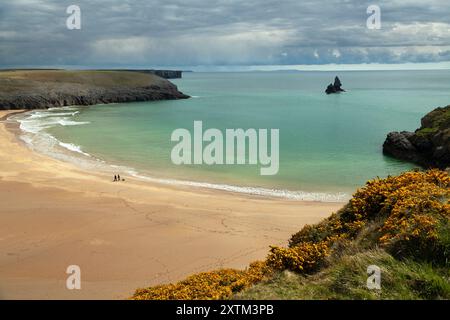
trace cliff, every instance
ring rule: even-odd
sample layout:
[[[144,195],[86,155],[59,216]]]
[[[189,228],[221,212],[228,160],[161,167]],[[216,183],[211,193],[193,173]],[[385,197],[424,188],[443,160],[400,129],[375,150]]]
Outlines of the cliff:
[[[144,69],[111,69],[107,70],[98,70],[101,71],[118,71],[135,72],[142,73],[153,74],[165,79],[178,79],[182,78],[183,71],[177,70],[164,70]]]
[[[421,121],[421,127],[414,132],[393,132],[389,133],[383,147],[384,154],[400,159],[416,163],[425,167],[435,167],[443,169],[450,167],[450,105],[445,107],[435,109],[424,117]]]
[[[149,72],[154,74],[160,77],[167,79],[175,79],[182,78],[182,71],[172,70],[149,70]]]
[[[190,97],[177,90],[176,86],[167,80],[153,74],[127,71],[79,71],[57,70],[9,70],[0,72],[0,109],[37,109],[73,105],[92,105],[96,104],[178,99],[185,99]]]

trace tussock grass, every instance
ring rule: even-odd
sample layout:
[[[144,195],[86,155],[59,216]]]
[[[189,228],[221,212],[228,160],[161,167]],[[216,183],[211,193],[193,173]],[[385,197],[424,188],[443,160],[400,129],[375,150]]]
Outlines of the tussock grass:
[[[302,299],[306,300],[317,299],[322,300],[335,299],[342,300],[355,299],[359,300],[394,299],[406,300],[431,299],[450,299],[450,274],[447,268],[437,268],[428,263],[422,263],[410,260],[399,261],[382,249],[373,249],[355,254],[346,254],[329,262],[328,267],[313,275],[304,275],[285,270],[277,273],[269,280],[258,284],[233,296],[232,299],[274,299],[293,300]],[[378,265],[381,269],[381,290],[369,290],[366,285],[367,277],[367,269],[368,265]]]

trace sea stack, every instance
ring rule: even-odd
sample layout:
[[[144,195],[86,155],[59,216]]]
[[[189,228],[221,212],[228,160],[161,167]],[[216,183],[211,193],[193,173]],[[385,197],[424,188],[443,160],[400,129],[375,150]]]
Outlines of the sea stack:
[[[335,79],[334,84],[329,84],[325,92],[328,94],[344,92],[346,91],[340,87],[342,87],[342,84],[339,78],[339,77],[336,76]]]

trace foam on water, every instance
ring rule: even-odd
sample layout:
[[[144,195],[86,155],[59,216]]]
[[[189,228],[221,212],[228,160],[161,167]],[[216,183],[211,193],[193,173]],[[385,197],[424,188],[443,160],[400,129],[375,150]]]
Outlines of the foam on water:
[[[59,145],[62,147],[67,149],[68,150],[82,154],[89,157],[91,156],[89,154],[82,151],[81,147],[70,143],[67,143],[59,142]]]
[[[212,183],[167,179],[156,178],[140,175],[133,170],[128,172],[132,176],[148,181],[171,185],[187,186],[200,188],[204,188],[224,191],[238,193],[268,197],[282,198],[301,201],[324,202],[347,202],[351,197],[345,193],[331,193],[309,192],[272,189],[252,187],[245,187],[223,184],[216,184]]]
[[[62,155],[60,151],[57,147],[61,147],[72,152],[81,154],[85,156],[90,157],[88,153],[82,151],[81,147],[73,144],[60,141],[45,131],[45,130],[57,125],[66,126],[81,125],[90,124],[87,122],[78,122],[69,119],[79,113],[79,111],[71,112],[52,112],[55,110],[75,110],[75,107],[65,107],[61,108],[51,108],[45,111],[32,111],[28,113],[10,117],[18,122],[22,131],[21,139],[32,149],[59,159],[67,160],[67,157]]]
[[[70,126],[85,125],[90,123],[88,122],[84,122],[74,121],[70,118],[79,113],[79,111],[71,112],[54,112],[49,110],[57,110],[59,109],[52,108],[47,111],[33,111],[24,115],[20,115],[14,118],[20,123],[20,128],[24,131],[30,133],[36,134],[44,130],[52,127],[56,125],[66,126]],[[70,110],[74,110],[73,108]]]

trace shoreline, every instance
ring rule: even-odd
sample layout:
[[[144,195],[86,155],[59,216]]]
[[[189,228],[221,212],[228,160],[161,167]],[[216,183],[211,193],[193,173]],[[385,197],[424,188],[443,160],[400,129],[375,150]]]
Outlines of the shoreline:
[[[19,129],[20,126],[19,119],[14,119],[17,124],[17,129],[15,123],[11,123],[12,131],[16,136],[18,140],[28,148],[45,156],[74,165],[79,169],[89,173],[95,170],[107,174],[112,175],[118,172],[122,175],[146,183],[155,183],[160,185],[171,186],[178,188],[191,188],[224,192],[255,198],[283,199],[297,201],[335,203],[340,203],[345,204],[351,197],[351,193],[343,192],[307,191],[286,189],[282,188],[276,189],[272,189],[267,187],[247,185],[220,183],[216,181],[189,180],[157,175],[148,170],[140,171],[131,166],[120,164],[113,164],[106,159],[100,159],[95,156],[83,152],[81,146],[64,143],[54,136],[37,132]],[[34,140],[34,137],[42,138],[39,144],[43,141],[48,142],[50,137],[51,143],[55,142],[60,145],[43,146],[36,150],[34,142],[25,142],[22,138],[23,134],[32,136],[29,140]],[[35,112],[40,110],[25,110],[22,112],[16,114]],[[61,111],[65,111],[65,107],[61,107]],[[76,108],[79,106],[72,106]]]
[[[127,177],[125,182],[112,183],[109,174],[85,171],[69,164],[32,151],[1,121],[0,128],[0,199],[2,205],[0,212],[0,262],[0,298],[59,299],[127,299],[137,288],[180,280],[193,273],[223,267],[244,268],[252,261],[265,258],[269,245],[285,245],[290,236],[306,224],[316,223],[342,207],[342,203],[312,202],[254,196],[215,190],[157,184]],[[82,272],[82,291],[65,289],[66,267],[72,264],[80,265]],[[11,115],[15,110],[0,112],[0,118]]]
[[[1,111],[5,114],[2,116],[0,116],[0,121],[6,121],[9,117],[24,113],[31,111],[32,110],[19,109],[21,110],[0,110]]]

